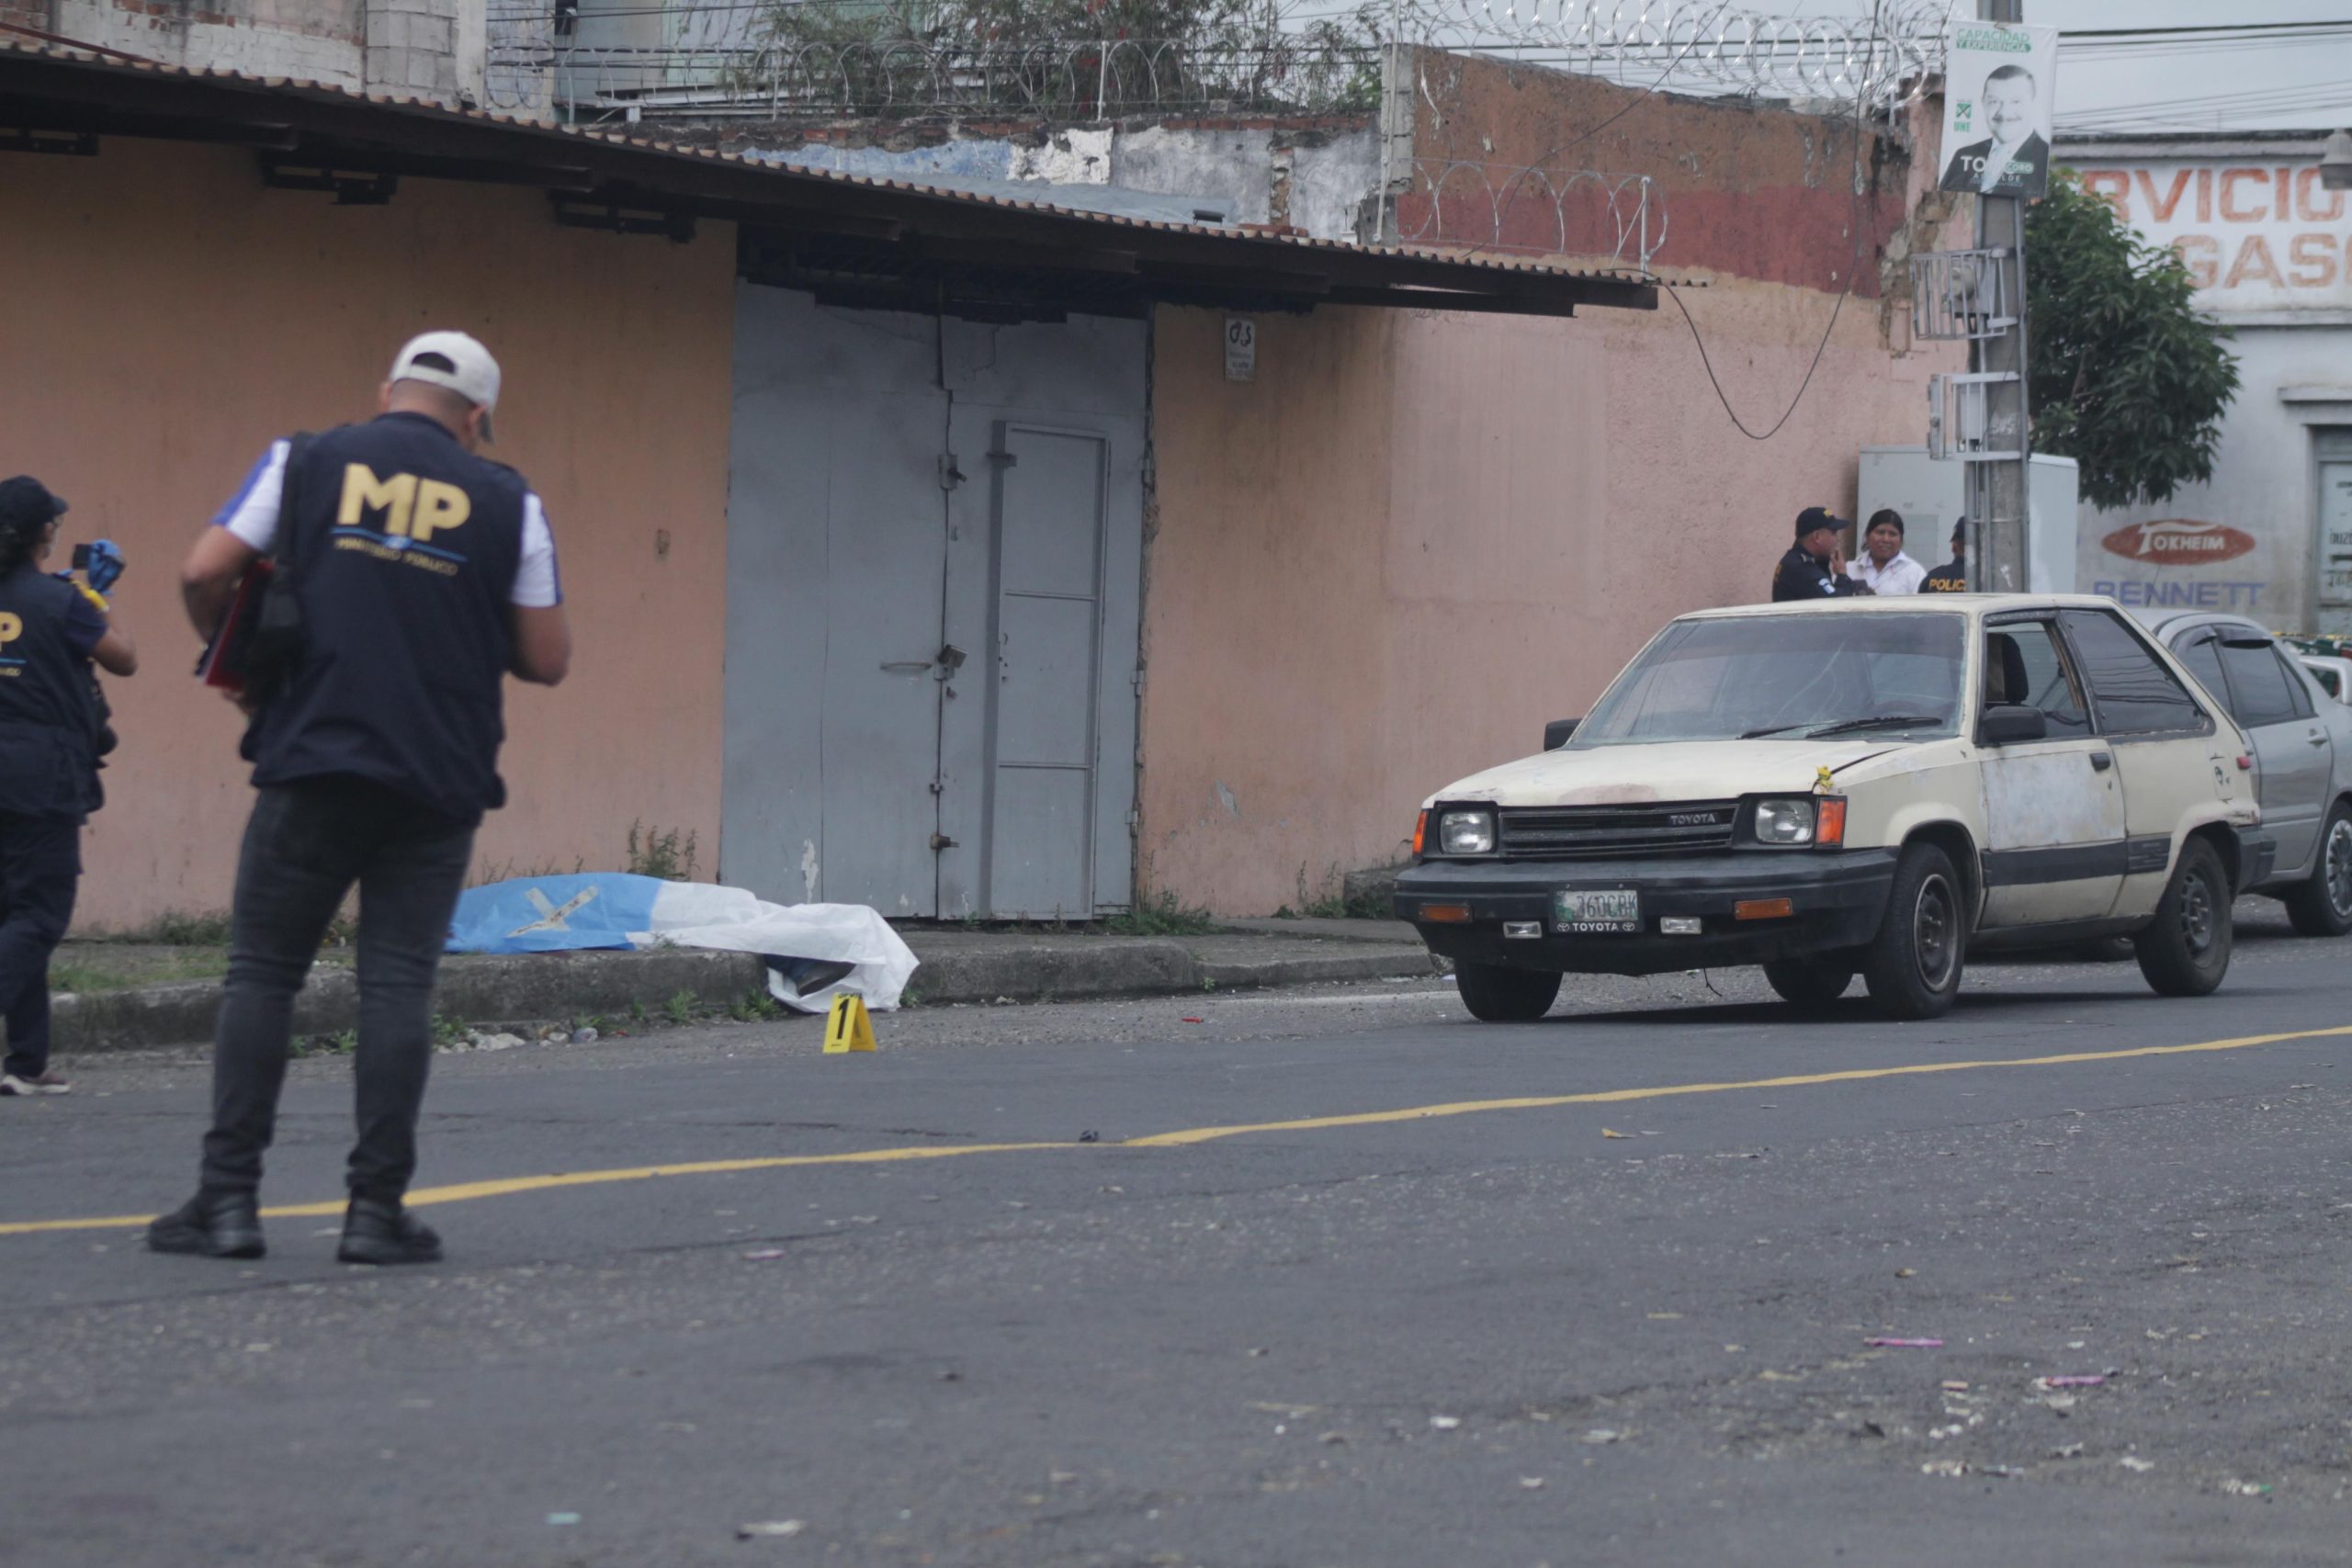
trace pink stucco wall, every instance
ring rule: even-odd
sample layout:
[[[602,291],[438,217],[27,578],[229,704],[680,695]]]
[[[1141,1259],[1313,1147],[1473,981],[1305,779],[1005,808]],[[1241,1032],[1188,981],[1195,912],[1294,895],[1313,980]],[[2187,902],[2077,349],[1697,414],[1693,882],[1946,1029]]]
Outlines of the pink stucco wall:
[[[513,804],[487,822],[477,849],[481,867],[620,863],[631,821],[695,832],[707,869],[718,838],[733,231],[712,223],[689,244],[557,228],[540,192],[405,179],[389,207],[335,208],[325,196],[264,189],[250,152],[108,140],[99,158],[11,158],[0,257],[6,374],[0,376],[0,473],[32,471],[70,499],[69,540],[112,536],[130,558],[119,610],[142,647],[141,674],[109,685],[123,742],[105,777],[111,801],[87,829],[80,922],[85,928],[224,907],[249,792],[235,750],[240,717],[187,676],[198,646],[177,605],[176,568],[191,539],[275,435],[372,414],[376,389],[398,344],[426,325],[462,327],[492,345],[506,373],[495,456],[528,474],[545,499],[557,536],[577,650],[570,682],[554,692],[510,684],[504,767]]]
[[[1871,310],[1844,315],[1805,400],[1775,440],[1754,444],[1735,433],[1706,383],[1680,316],[1600,310],[1569,321],[1329,309],[1304,318],[1261,317],[1256,380],[1224,379],[1220,314],[1170,309],[1158,315],[1155,397],[1159,502],[1148,589],[1140,854],[1144,885],[1229,914],[1262,913],[1325,891],[1338,873],[1399,859],[1419,798],[1455,776],[1537,749],[1545,720],[1576,715],[1663,620],[1690,608],[1761,599],[1796,511],[1811,503],[1851,507],[1860,446],[1917,439],[1931,361],[1886,354]],[[1695,301],[1728,392],[1752,423],[1770,424],[1803,378],[1831,300],[1778,285],[1727,283]]]
[[[1712,389],[1682,313],[1593,310],[1571,320],[1324,309],[1304,318],[1260,317],[1256,380],[1225,380],[1219,315],[1173,308],[1159,313],[1154,398],[1159,490],[1148,585],[1140,861],[1142,886],[1230,914],[1261,913],[1335,890],[1340,874],[1401,859],[1419,800],[1454,777],[1537,749],[1545,720],[1577,715],[1663,621],[1688,609],[1762,599],[1797,511],[1813,504],[1851,510],[1860,447],[1923,440],[1928,375],[1965,367],[1957,345],[1910,344],[1905,256],[1940,243],[1963,210],[1924,188],[1934,158],[1841,126],[1756,106],[1645,98],[1589,79],[1447,56],[1430,77],[1416,152],[1525,164],[1602,124],[1577,162],[1655,172],[1668,190],[1677,234],[1657,264],[1682,292],[1732,406],[1751,430],[1768,430],[1805,388],[1786,424],[1764,442],[1740,434]],[[1932,105],[1909,124],[1932,141]]]

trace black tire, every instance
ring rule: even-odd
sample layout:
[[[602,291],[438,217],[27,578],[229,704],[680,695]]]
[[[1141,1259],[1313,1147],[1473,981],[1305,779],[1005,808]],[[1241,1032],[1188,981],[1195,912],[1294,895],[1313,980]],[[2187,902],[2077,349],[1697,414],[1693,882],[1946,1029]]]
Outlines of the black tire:
[[[2204,996],[2218,988],[2229,968],[2233,939],[2229,877],[2216,851],[2202,839],[2188,840],[2151,925],[2135,935],[2134,945],[2141,971],[2153,989],[2165,996]]]
[[[1561,974],[1457,959],[1455,969],[1460,994],[1467,1010],[1482,1021],[1527,1021],[1544,1018],[1555,999],[1562,981]]]
[[[1945,852],[1929,843],[1915,843],[1902,852],[1881,930],[1863,953],[1862,972],[1871,996],[1885,1017],[1899,1021],[1917,1021],[1940,1016],[1953,1005],[1963,974],[1969,918],[1963,887]]]
[[[1856,973],[1850,964],[1818,959],[1796,958],[1766,962],[1761,967],[1771,988],[1785,1001],[1800,1006],[1824,1006],[1838,999],[1847,992]]]
[[[2330,811],[2321,831],[2320,843],[2312,874],[2282,897],[2293,929],[2301,936],[2335,937],[2352,931],[2352,807],[2339,802]]]

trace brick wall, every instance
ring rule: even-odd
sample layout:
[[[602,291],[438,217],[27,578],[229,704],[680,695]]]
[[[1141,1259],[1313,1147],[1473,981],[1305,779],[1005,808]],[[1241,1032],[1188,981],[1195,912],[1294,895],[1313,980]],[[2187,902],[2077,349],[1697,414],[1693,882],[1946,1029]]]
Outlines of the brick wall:
[[[53,31],[50,0],[0,0],[0,22],[48,31]],[[37,41],[17,34],[6,36],[19,43]]]

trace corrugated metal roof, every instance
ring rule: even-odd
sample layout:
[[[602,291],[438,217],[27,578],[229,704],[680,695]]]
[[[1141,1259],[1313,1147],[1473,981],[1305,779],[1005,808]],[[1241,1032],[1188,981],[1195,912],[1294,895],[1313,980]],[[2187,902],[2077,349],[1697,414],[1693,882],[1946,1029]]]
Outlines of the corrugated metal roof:
[[[382,117],[385,141],[397,145],[401,128],[467,126],[495,133],[514,147],[564,145],[608,151],[629,161],[620,173],[638,188],[660,189],[664,170],[718,166],[777,183],[777,189],[874,193],[905,211],[1015,213],[1102,234],[1158,235],[1215,243],[1220,262],[1261,267],[1275,257],[1294,268],[1307,256],[1360,275],[1366,262],[1410,272],[1421,281],[1404,289],[1442,309],[1449,288],[1493,299],[1482,308],[1509,310],[1508,299],[1521,298],[1530,310],[1546,308],[1527,287],[1578,302],[1655,308],[1655,292],[1645,279],[1616,272],[1577,269],[1525,259],[1414,246],[1385,246],[1097,211],[987,191],[958,189],[881,175],[801,166],[596,127],[565,125],[391,93],[361,91],[313,80],[107,58],[85,50],[11,40],[0,33],[0,104],[25,113],[48,93],[65,92],[75,106],[121,117],[121,134],[137,136],[137,118],[147,110],[133,91],[109,97],[101,88],[162,82],[204,85],[240,98],[366,109]]]

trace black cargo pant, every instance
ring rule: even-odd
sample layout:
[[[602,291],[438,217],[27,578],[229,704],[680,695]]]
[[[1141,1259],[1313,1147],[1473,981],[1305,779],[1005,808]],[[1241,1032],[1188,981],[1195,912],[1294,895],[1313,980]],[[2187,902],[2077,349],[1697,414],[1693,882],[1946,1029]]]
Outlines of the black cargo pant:
[[[215,1035],[213,1127],[205,1138],[201,1181],[206,1190],[256,1190],[290,1051],[292,1005],[332,919],[355,882],[360,892],[357,957],[360,1004],[355,1077],[357,1140],[348,1161],[347,1184],[353,1196],[396,1202],[405,1191],[415,1167],[415,1130],[432,1055],[431,1004],[435,976],[470,856],[474,829],[369,780],[335,776],[261,789],[243,840],[234,895],[230,966]]]
[[[25,1079],[39,1077],[47,1069],[51,1047],[50,962],[71,920],[81,871],[78,822],[0,812],[0,1012],[6,1013],[6,1054],[0,1070]]]

